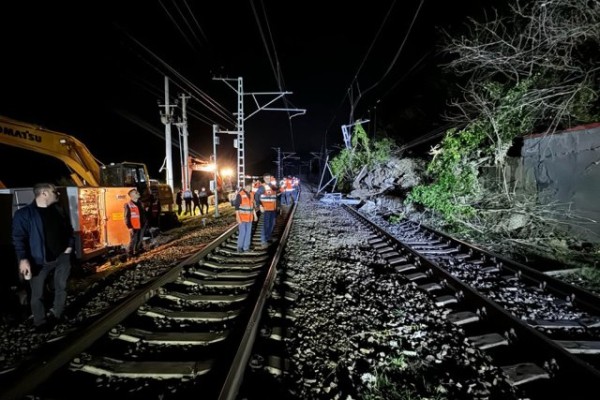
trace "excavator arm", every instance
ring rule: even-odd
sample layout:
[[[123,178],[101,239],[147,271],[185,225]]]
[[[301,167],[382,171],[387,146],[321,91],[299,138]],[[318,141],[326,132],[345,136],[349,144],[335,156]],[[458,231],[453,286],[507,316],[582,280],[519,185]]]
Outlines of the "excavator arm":
[[[77,186],[100,186],[100,173],[101,163],[96,160],[84,144],[72,136],[49,130],[33,125],[14,120],[0,115],[0,143],[36,152],[54,157],[64,162],[72,172],[71,177]]]

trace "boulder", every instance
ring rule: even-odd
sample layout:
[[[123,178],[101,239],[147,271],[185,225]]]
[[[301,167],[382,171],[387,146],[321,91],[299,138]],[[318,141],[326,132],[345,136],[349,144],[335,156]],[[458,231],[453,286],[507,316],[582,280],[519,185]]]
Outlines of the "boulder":
[[[393,157],[383,164],[376,165],[368,170],[365,167],[355,179],[352,186],[353,188],[349,196],[354,198],[367,199],[373,196],[385,194],[394,194],[398,197],[407,192],[413,187],[421,182],[425,166],[425,161],[413,158],[401,158]]]

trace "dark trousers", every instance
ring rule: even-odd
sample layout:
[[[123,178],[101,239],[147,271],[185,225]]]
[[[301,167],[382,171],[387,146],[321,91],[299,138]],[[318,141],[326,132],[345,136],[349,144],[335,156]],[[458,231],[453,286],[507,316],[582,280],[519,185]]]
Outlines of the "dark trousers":
[[[134,255],[138,253],[141,249],[142,245],[144,230],[145,229],[133,229],[130,233],[130,241],[128,247],[128,254],[130,255]]]
[[[262,244],[268,243],[267,241],[271,240],[272,233],[274,228],[275,222],[277,215],[277,211],[265,211],[262,215],[263,221],[263,225],[261,233],[261,240]]]
[[[209,208],[208,199],[209,198],[203,197],[205,198],[200,198],[200,209],[202,216],[204,213],[208,213]],[[203,211],[204,207],[206,207],[206,211],[205,212]]]
[[[62,316],[65,307],[66,299],[66,290],[68,278],[71,270],[71,255],[62,253],[57,260],[43,265],[39,273],[33,276],[30,281],[31,291],[31,308],[35,326],[38,326],[46,322],[46,312],[43,299],[46,280],[51,273],[54,272],[54,290],[53,313],[57,318]]]

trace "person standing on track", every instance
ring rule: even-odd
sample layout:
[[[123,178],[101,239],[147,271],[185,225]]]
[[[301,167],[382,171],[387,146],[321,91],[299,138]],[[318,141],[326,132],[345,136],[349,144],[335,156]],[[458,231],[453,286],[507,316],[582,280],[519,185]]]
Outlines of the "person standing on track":
[[[272,175],[266,172],[263,176],[264,184],[258,188],[255,194],[255,204],[260,210],[263,220],[263,224],[261,232],[261,248],[266,249],[272,241],[272,235],[278,210],[277,197],[277,188],[271,186]]]
[[[250,250],[251,239],[252,235],[252,228],[253,222],[257,220],[257,216],[254,206],[254,195],[252,191],[252,184],[247,184],[244,188],[239,190],[233,203],[236,211],[236,218],[239,228],[237,244],[237,252],[242,253]]]

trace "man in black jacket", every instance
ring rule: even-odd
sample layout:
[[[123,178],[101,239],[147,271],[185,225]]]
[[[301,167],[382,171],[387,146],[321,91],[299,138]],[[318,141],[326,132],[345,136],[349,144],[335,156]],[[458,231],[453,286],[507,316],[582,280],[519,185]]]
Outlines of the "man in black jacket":
[[[48,318],[58,321],[62,316],[65,307],[67,283],[71,268],[71,255],[74,245],[73,229],[68,216],[64,212],[58,205],[59,193],[54,185],[47,183],[40,183],[35,185],[33,189],[35,198],[32,203],[16,211],[13,218],[12,238],[19,265],[19,271],[23,278],[30,281],[31,291],[31,310],[36,331],[43,332],[51,328]],[[54,299],[51,314],[47,317],[43,299],[46,279],[54,273]]]

